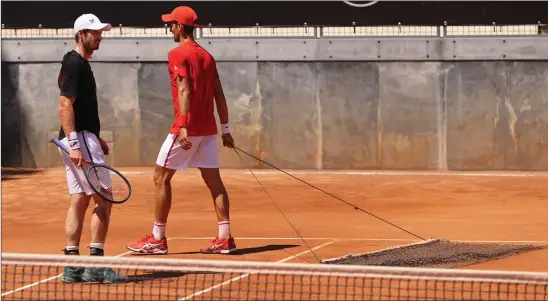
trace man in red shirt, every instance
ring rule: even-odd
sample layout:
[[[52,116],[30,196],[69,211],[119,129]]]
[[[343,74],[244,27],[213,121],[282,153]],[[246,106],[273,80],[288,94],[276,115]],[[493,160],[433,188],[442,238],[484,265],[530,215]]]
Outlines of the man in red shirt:
[[[171,204],[171,180],[176,171],[186,169],[189,164],[200,169],[203,178],[213,197],[218,220],[219,233],[210,246],[199,251],[203,253],[214,253],[229,254],[237,249],[230,232],[229,211],[229,199],[219,172],[219,164],[216,146],[217,128],[214,113],[214,99],[216,103],[222,130],[222,138],[224,147],[232,147],[234,142],[228,128],[228,109],[214,58],[194,40],[194,30],[197,25],[197,15],[190,7],[180,6],[173,10],[171,14],[163,15],[162,20],[170,25],[170,29],[178,46],[168,52],[168,69],[171,82],[175,120],[157,158],[154,174],[156,207],[153,231],[138,241],[127,245],[128,249],[138,253],[166,254],[168,249],[165,231]]]

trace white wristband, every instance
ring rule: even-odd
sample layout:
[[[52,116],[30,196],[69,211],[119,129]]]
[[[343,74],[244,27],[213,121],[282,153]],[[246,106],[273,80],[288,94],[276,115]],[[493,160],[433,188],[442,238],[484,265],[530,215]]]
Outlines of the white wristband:
[[[77,134],[78,133],[74,132],[75,131],[69,133],[69,137],[67,137],[68,141],[69,148],[72,149],[78,149],[80,148]]]
[[[70,149],[79,149],[79,147],[80,149],[79,142],[76,138],[76,140],[68,140],[68,144]]]
[[[221,124],[221,126],[222,134],[226,134],[230,132],[229,128],[229,124],[228,123],[226,124]]]
[[[74,131],[73,131],[69,133],[68,140],[77,140],[78,138],[77,133]]]

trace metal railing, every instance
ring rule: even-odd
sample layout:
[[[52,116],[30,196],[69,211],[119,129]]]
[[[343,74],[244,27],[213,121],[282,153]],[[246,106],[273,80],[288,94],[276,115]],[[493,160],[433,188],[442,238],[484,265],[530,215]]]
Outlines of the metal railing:
[[[447,36],[527,36],[543,34],[544,25],[539,23],[537,24],[509,25],[497,25],[494,21],[492,25],[466,25],[444,26],[444,35]]]
[[[314,38],[375,37],[480,37],[492,36],[536,36],[548,33],[548,27],[542,24],[504,25],[458,25],[428,26],[407,26],[399,24],[392,26],[356,26],[354,22],[353,26],[309,26],[305,23],[301,26],[262,26],[258,25],[247,27],[215,27],[210,25],[198,29],[196,33],[197,38],[282,38]],[[10,28],[2,24],[1,35],[2,39],[65,39],[74,37],[73,28],[44,28],[40,26],[36,28]],[[120,24],[110,31],[102,33],[104,38],[171,38],[172,35],[168,27],[152,28],[125,27]]]

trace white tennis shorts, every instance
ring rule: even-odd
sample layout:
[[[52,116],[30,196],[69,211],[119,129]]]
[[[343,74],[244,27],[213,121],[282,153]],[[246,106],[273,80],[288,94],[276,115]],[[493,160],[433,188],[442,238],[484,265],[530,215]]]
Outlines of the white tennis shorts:
[[[188,150],[183,150],[179,144],[179,140],[177,136],[170,133],[167,137],[162,146],[157,158],[156,164],[165,168],[177,170],[182,170],[186,169],[190,166],[197,168],[219,168],[219,163],[216,143],[217,135],[205,136],[193,136],[189,137],[189,140],[192,144],[192,148]]]
[[[73,163],[68,154],[63,151],[62,149],[58,148],[66,167],[66,175],[69,194],[73,194],[85,192],[88,195],[96,194],[90,187],[82,168]],[[98,139],[95,134],[87,131],[77,132],[81,152],[84,158],[89,161],[95,163],[104,164],[106,160]],[[61,142],[68,147],[68,140],[66,136]]]

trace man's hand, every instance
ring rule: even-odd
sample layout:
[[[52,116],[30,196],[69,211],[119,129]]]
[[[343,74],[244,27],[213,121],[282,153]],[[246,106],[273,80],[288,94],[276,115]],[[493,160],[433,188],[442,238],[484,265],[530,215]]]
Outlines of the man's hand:
[[[181,147],[185,150],[189,150],[192,146],[192,144],[188,139],[187,127],[182,127],[180,128],[179,139],[179,143]]]
[[[109,153],[109,149],[108,145],[103,139],[99,137],[98,139],[102,150],[105,155],[108,155]]]
[[[231,148],[234,148],[234,140],[230,133],[225,133],[227,134],[222,134],[223,146]]]
[[[72,162],[78,166],[81,166],[82,164],[83,156],[81,151],[79,150],[81,149],[70,149],[69,152],[70,160],[71,158]]]

